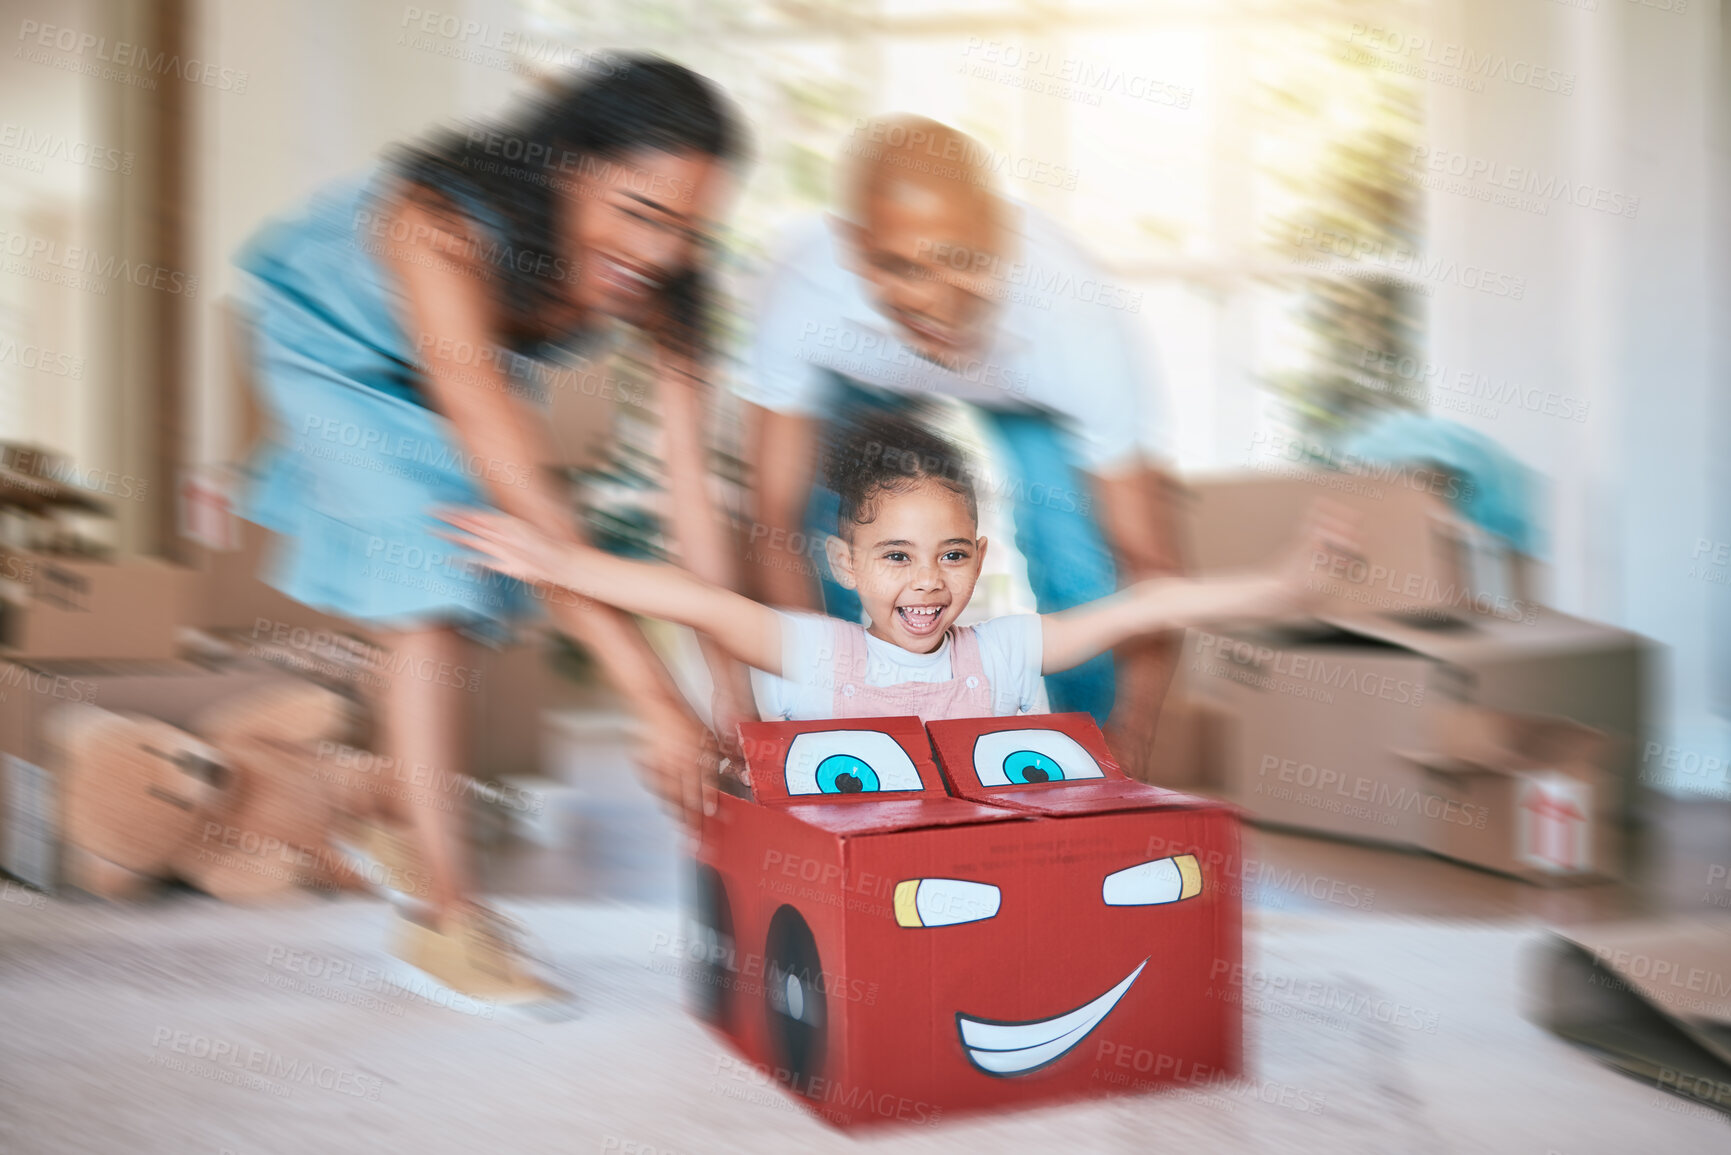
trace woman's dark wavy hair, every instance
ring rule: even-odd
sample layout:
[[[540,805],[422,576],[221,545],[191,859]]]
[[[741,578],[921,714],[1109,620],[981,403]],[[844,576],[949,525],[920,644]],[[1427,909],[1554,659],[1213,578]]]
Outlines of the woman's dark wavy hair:
[[[540,319],[561,290],[564,262],[557,213],[561,191],[574,186],[585,159],[610,160],[640,148],[696,153],[729,164],[742,163],[746,153],[745,131],[731,101],[717,86],[681,65],[654,56],[595,56],[586,66],[507,120],[442,132],[422,142],[401,148],[389,159],[396,172],[414,186],[452,200],[460,207],[479,204],[502,232],[507,259],[493,262],[500,272],[502,338],[515,345],[551,338]],[[659,339],[682,352],[696,355],[705,349],[711,321],[708,286],[700,263],[662,286],[654,319]]]
[[[882,412],[871,415],[848,427],[833,441],[824,464],[825,481],[839,497],[838,534],[850,539],[852,526],[870,524],[877,516],[877,498],[886,492],[902,493],[926,481],[936,482],[964,499],[970,516],[977,521],[978,511],[974,479],[965,455],[954,443],[932,430],[918,411],[911,413]]]

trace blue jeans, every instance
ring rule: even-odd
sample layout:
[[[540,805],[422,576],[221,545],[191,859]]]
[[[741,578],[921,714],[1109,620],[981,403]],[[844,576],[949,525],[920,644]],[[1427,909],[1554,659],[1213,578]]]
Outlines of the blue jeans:
[[[1004,478],[1012,504],[1015,548],[1026,558],[1029,583],[1040,613],[1056,612],[1108,596],[1118,588],[1113,556],[1092,516],[1095,495],[1078,467],[1069,435],[1046,414],[978,409],[978,413],[1002,462]],[[1104,725],[1115,698],[1113,657],[1108,652],[1070,670],[1046,676],[1048,694],[1053,712],[1085,711]],[[831,421],[842,425],[876,411],[903,409],[911,403],[903,396],[863,387],[832,374]],[[835,582],[821,548],[810,551],[820,576],[826,611],[833,616],[859,622],[863,610],[856,594]],[[840,498],[819,479],[807,509],[805,528],[809,540],[819,542],[837,531]]]

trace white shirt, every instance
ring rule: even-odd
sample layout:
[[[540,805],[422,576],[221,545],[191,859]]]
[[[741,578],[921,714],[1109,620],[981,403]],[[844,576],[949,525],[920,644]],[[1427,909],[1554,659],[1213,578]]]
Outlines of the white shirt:
[[[1016,257],[997,266],[1000,307],[985,351],[953,371],[922,358],[872,305],[868,283],[846,266],[844,249],[824,217],[803,220],[785,232],[759,298],[751,367],[735,387],[741,398],[778,413],[813,415],[824,410],[824,368],[865,384],[908,393],[935,393],[999,409],[1042,409],[1067,418],[1086,467],[1096,472],[1129,462],[1140,451],[1165,457],[1164,410],[1154,358],[1143,350],[1137,324],[1143,295],[1107,281],[1050,218],[1029,206],[1013,204],[1018,220]]]
[[[755,700],[763,720],[822,720],[832,718],[835,689],[833,632],[837,619],[817,614],[776,611],[781,627],[782,677],[753,668],[751,675]],[[974,627],[983,668],[991,688],[994,715],[1050,712],[1042,674],[1042,635],[1039,615],[1018,613],[980,622]],[[866,634],[867,666],[864,682],[877,687],[912,682],[943,682],[951,680],[953,639],[947,635],[935,651],[920,655]]]

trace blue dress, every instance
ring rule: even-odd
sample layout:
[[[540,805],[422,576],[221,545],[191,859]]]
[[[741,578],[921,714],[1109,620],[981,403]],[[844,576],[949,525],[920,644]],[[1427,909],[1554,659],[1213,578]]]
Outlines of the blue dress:
[[[236,254],[236,264],[249,275],[256,386],[274,427],[252,462],[242,514],[280,536],[263,578],[285,595],[314,608],[386,630],[445,623],[494,640],[534,606],[526,586],[468,563],[459,548],[435,535],[434,507],[485,505],[489,465],[464,448],[451,423],[424,404],[414,345],[394,310],[401,296],[380,257],[389,237],[375,237],[360,224],[374,219],[383,173],[326,187],[298,217],[268,223]],[[519,372],[512,386],[535,396],[530,362],[498,357]],[[496,464],[491,478],[504,485],[530,483]],[[538,347],[529,355],[550,356],[553,347]]]

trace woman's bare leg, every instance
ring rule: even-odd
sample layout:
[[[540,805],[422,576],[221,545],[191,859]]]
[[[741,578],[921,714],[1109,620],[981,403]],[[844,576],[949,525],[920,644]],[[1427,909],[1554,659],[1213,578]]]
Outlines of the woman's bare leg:
[[[392,780],[380,796],[397,816],[408,819],[429,877],[427,899],[439,923],[459,904],[470,900],[474,887],[468,847],[465,736],[472,703],[462,686],[442,685],[436,671],[472,666],[465,653],[472,645],[449,627],[431,626],[379,635],[377,639],[388,656],[387,683],[378,697],[377,756]]]

